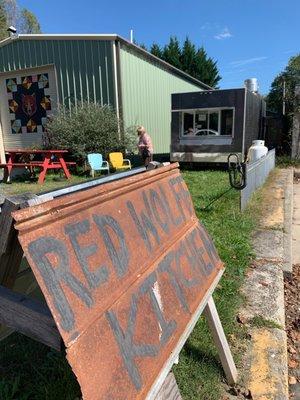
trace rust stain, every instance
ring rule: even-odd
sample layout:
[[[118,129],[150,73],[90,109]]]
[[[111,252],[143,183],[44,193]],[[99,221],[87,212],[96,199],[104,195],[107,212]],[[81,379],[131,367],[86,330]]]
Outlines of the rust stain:
[[[67,349],[67,357],[80,383],[84,400],[112,399],[144,399],[170,357],[197,308],[216,279],[223,266],[207,233],[196,217],[189,192],[179,172],[177,163],[169,166],[111,183],[19,211],[14,214],[20,242],[49,306]]]

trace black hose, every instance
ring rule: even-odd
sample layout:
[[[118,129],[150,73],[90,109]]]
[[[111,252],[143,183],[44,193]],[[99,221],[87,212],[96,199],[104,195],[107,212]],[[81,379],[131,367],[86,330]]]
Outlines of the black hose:
[[[233,188],[237,190],[241,190],[245,188],[247,184],[246,167],[246,163],[241,163],[238,155],[234,153],[230,153],[228,157],[228,170],[229,176],[230,188],[216,197],[209,203],[205,207],[201,208],[201,211],[204,211],[216,201],[222,197],[226,194]]]
[[[213,199],[213,200],[204,207],[199,210],[204,211],[215,202],[222,197],[227,193],[232,190],[232,187],[231,187],[228,189],[224,192],[223,192],[218,196],[214,198]]]
[[[237,190],[241,190],[245,188],[247,184],[246,168],[246,164],[240,162],[239,157],[237,154],[231,153],[233,154],[229,154],[228,159],[228,166],[229,180],[231,187]],[[235,157],[235,161],[233,160]]]

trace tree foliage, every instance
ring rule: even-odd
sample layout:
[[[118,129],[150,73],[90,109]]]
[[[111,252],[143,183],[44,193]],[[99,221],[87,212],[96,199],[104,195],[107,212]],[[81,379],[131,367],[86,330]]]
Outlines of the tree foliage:
[[[32,34],[41,33],[41,28],[36,16],[30,11],[26,9],[21,9],[18,4],[16,0],[0,0],[0,40],[1,40],[9,36],[7,29],[11,25],[15,27],[18,33],[25,33]]]
[[[154,55],[169,63],[175,67],[185,72],[210,86],[216,88],[221,78],[218,71],[217,62],[208,56],[203,46],[198,49],[187,36],[182,46],[180,44],[176,36],[171,36],[168,44],[164,45],[163,50],[157,43],[153,43],[149,51]]]
[[[150,49],[150,52],[157,57],[163,59],[163,51],[159,45],[155,43],[153,43]]]
[[[0,5],[0,40],[1,40],[5,39],[8,35],[7,28],[7,22],[6,15],[3,3],[1,0]]]
[[[280,74],[276,76],[271,85],[271,89],[267,97],[267,105],[270,110],[280,113],[282,113],[283,103],[284,99],[286,104],[286,112],[288,115],[294,113],[295,86],[300,84],[300,53],[298,55],[291,57],[285,69]],[[284,81],[285,83],[285,100],[284,98]]]
[[[22,22],[21,31],[22,33],[33,34],[40,34],[41,32],[41,28],[36,16],[30,11],[24,8],[21,13],[21,24]]]
[[[56,115],[51,118],[47,125],[47,132],[44,137],[44,147],[51,148],[66,149],[70,151],[75,158],[80,161],[84,161],[88,153],[96,152],[101,154],[105,157],[111,152],[115,151],[132,152],[136,147],[136,136],[134,130],[124,130],[113,109],[108,106],[102,106],[97,103],[85,102],[75,108],[74,106],[71,110],[64,106],[60,106]]]
[[[175,67],[180,69],[182,68],[181,51],[180,45],[178,40],[175,36],[170,38],[169,44],[165,46],[162,52],[162,58],[166,61],[168,62]]]

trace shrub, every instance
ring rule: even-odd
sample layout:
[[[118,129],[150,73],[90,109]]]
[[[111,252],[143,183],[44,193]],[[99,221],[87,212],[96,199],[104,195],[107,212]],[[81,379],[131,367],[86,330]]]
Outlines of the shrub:
[[[47,125],[47,132],[44,136],[44,146],[48,148],[66,149],[70,151],[75,158],[79,161],[85,160],[88,153],[94,152],[101,153],[105,158],[111,151],[120,151],[128,153],[133,152],[136,147],[136,137],[133,129],[124,130],[113,109],[108,106],[102,106],[97,103],[91,103],[86,102],[76,107],[72,105],[71,109],[64,106],[60,106],[56,115],[51,118]]]

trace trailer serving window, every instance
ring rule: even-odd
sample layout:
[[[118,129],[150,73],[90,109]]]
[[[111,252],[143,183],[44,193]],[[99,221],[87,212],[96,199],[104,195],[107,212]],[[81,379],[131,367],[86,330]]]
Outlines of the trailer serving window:
[[[204,136],[228,136],[233,137],[234,131],[234,108],[219,108],[217,109],[211,109],[189,110],[182,112],[182,127],[181,136],[195,136],[199,137]]]

